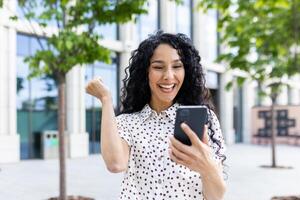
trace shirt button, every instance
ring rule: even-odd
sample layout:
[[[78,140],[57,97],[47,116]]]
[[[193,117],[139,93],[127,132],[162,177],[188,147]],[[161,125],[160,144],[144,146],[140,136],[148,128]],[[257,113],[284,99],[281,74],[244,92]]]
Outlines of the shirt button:
[[[163,138],[161,137],[157,138],[161,141],[163,141]]]
[[[162,182],[161,178],[160,180],[159,178],[158,183],[161,184]]]

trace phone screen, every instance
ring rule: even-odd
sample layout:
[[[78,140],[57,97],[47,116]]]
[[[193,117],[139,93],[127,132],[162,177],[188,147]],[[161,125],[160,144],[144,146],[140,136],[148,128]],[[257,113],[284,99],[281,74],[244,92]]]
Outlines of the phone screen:
[[[204,106],[180,106],[177,110],[176,112],[176,116],[174,133],[174,137],[181,142],[187,145],[191,145],[190,139],[188,137],[185,132],[181,129],[180,124],[184,122],[196,133],[200,140],[202,140],[204,128],[204,126],[207,122],[207,108]]]

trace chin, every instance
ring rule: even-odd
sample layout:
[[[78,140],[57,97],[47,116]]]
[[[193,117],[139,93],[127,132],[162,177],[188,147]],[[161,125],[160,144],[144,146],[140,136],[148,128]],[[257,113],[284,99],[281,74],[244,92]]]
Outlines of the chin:
[[[162,102],[166,104],[173,104],[175,97],[176,96],[172,97],[168,97],[161,99],[161,103]]]

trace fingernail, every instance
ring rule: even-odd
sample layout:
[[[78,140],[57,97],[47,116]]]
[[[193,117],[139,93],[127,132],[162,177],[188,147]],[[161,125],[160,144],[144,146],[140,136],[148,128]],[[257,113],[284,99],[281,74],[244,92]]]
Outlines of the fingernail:
[[[181,122],[181,127],[184,128],[187,126],[184,122],[182,124]]]

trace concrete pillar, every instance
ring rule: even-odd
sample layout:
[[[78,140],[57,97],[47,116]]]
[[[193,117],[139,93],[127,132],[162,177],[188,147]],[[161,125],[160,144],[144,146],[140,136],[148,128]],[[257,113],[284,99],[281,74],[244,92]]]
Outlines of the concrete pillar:
[[[232,80],[232,76],[230,72],[226,72],[222,74],[221,73],[220,82],[220,118],[221,128],[227,144],[233,144],[235,141],[235,131],[233,125],[233,90],[226,91],[225,87],[228,82]]]
[[[287,86],[283,86],[282,90],[279,95],[277,99],[277,104],[280,105],[287,105],[288,103],[288,88]]]
[[[175,1],[165,0],[160,0],[160,25],[162,26],[159,28],[165,32],[174,33],[176,32],[176,24],[174,15],[175,13],[176,5]],[[184,17],[183,15],[182,17]]]
[[[136,33],[135,29],[136,27],[134,23],[132,22],[128,22],[128,23],[120,25],[119,31],[120,39],[123,45],[122,52],[120,52],[120,71],[119,75],[120,85],[120,90],[123,86],[123,82],[122,81],[125,77],[125,68],[129,66],[129,60],[131,56],[131,51],[136,48],[137,48],[138,45],[134,39],[136,37]]]
[[[203,57],[205,52],[203,46],[204,45],[200,45],[204,42],[202,40],[204,37],[203,32],[202,32],[200,24],[202,24],[203,18],[203,14],[201,11],[197,10],[193,10],[193,25],[192,23],[193,29],[193,43],[194,45],[197,49],[198,50],[201,57],[202,59],[202,55]],[[196,0],[194,1],[193,2],[193,8],[198,4],[200,0]]]
[[[0,51],[0,163],[16,162],[20,160],[20,138],[16,130],[16,30],[10,27],[6,27],[0,22],[0,42],[1,46]],[[16,1],[6,1],[6,5],[8,6],[10,10],[15,10],[16,5]],[[2,10],[0,9],[1,18],[8,17],[2,15]]]
[[[300,105],[300,87],[298,86],[300,79],[300,77],[299,76],[295,76],[291,78],[292,84],[288,91],[288,103],[291,105]]]
[[[271,97],[269,96],[265,96],[263,97],[259,97],[260,99],[261,106],[271,106],[272,102]],[[267,91],[267,95],[269,93],[270,89],[271,88],[267,88],[263,86],[262,89],[262,90]],[[257,96],[258,98],[258,94],[256,94]]]
[[[69,154],[70,158],[81,157],[88,156],[89,152],[89,136],[86,131],[85,124],[85,100],[84,96],[85,94],[84,71],[83,67],[76,66],[67,74],[66,87],[66,102],[67,124],[67,130],[69,138],[68,137],[69,149]]]
[[[243,109],[243,126],[242,124],[243,130],[242,129],[243,138],[243,142],[246,143],[250,143],[251,141],[251,110],[252,108],[255,104],[255,87],[253,83],[254,82],[246,81],[243,86],[242,88],[243,90],[243,101],[242,105]]]

